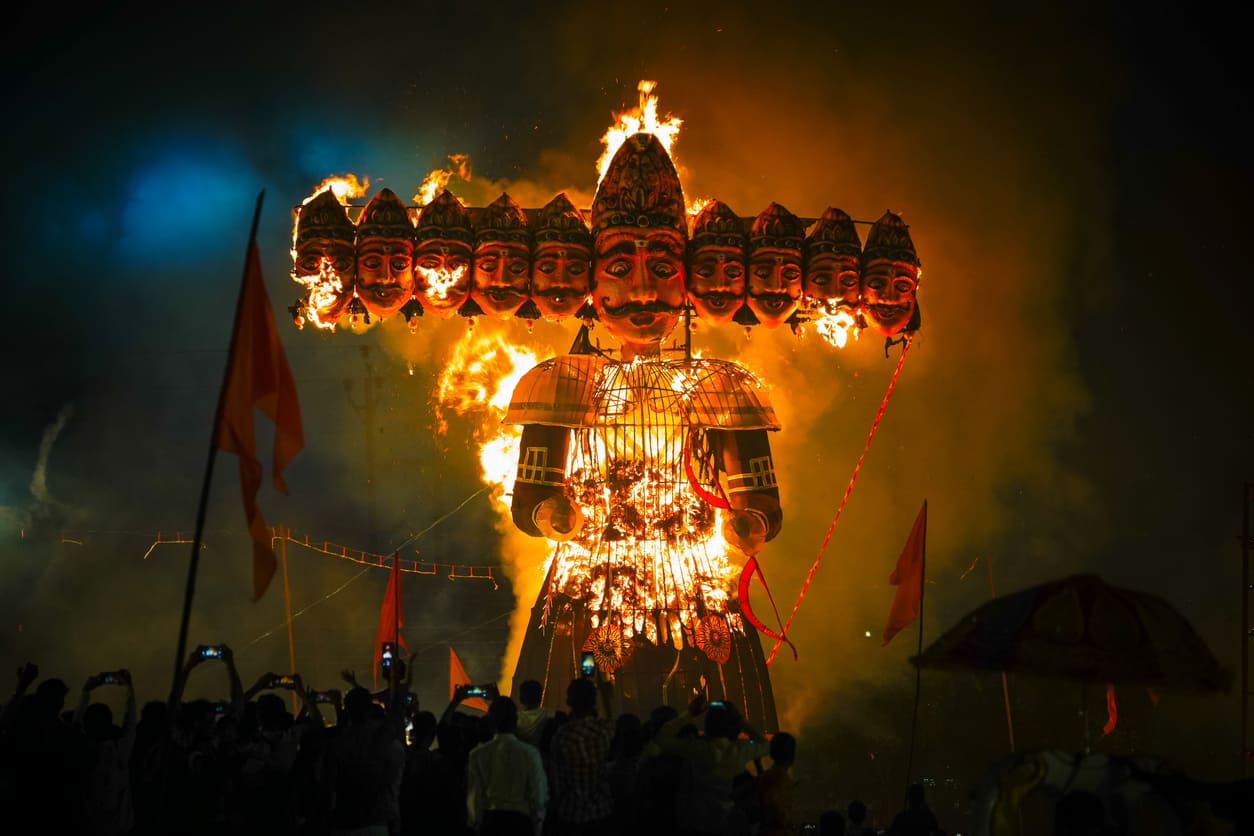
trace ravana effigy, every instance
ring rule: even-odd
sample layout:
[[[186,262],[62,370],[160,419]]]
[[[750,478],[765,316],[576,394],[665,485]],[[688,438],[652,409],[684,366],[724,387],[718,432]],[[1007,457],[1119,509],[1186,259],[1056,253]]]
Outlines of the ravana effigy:
[[[588,217],[561,194],[541,209],[525,210],[506,194],[485,208],[466,208],[446,189],[420,210],[407,209],[386,189],[369,201],[354,225],[335,197],[321,193],[301,209],[296,224],[293,277],[310,289],[295,313],[326,327],[356,309],[368,316],[453,317],[580,319],[586,322],[570,353],[543,361],[522,376],[503,421],[522,428],[511,513],[518,530],[553,543],[544,581],[534,605],[515,670],[515,685],[532,678],[544,684],[545,702],[558,708],[585,652],[614,684],[624,711],[646,712],[658,704],[684,705],[695,693],[734,703],[756,727],[774,731],[777,721],[766,661],[754,627],[768,632],[748,605],[745,576],[784,520],[768,436],[781,428],[765,390],[751,372],[736,363],[716,359],[664,358],[662,344],[685,318],[721,325],[773,329],[838,317],[887,337],[912,334],[921,324],[916,297],[920,264],[905,223],[889,211],[872,226],[863,245],[851,216],[833,207],[808,222],[775,202],[749,219],[719,201],[708,202],[690,221],[677,171],[657,136],[639,132],[620,145],[599,184]],[[594,322],[618,342],[617,354],[593,346],[585,331]]]

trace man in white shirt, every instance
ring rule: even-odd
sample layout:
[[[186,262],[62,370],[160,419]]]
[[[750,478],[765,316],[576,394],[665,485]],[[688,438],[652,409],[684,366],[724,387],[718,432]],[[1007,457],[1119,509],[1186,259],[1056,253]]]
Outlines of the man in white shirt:
[[[470,752],[468,762],[467,802],[470,825],[482,836],[538,836],[541,830],[548,797],[547,781],[538,750],[533,746],[518,739],[516,735],[518,716],[517,706],[510,697],[496,697],[489,707],[488,715],[496,731],[491,740],[478,746]]]

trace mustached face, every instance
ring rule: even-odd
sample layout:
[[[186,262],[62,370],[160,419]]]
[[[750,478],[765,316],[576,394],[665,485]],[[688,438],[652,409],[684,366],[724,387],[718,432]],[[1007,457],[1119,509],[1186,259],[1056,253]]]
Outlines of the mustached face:
[[[414,288],[412,241],[401,238],[371,237],[358,242],[357,255],[358,294],[369,311],[377,316],[384,317],[394,314],[411,298]]]
[[[746,288],[746,263],[743,251],[737,247],[718,245],[696,247],[692,254],[687,286],[688,299],[699,316],[704,320],[718,324],[730,322],[744,299]]]
[[[530,256],[526,245],[512,242],[485,242],[476,247],[473,270],[472,296],[487,315],[505,318],[511,316],[526,300],[528,293],[530,266]]]
[[[683,309],[685,275],[683,238],[679,233],[669,230],[611,229],[596,238],[596,258],[592,291],[593,305],[603,325],[614,337],[627,346],[647,347],[664,339],[676,326]]]
[[[532,266],[531,281],[531,296],[543,316],[553,318],[574,315],[588,296],[591,268],[591,250],[583,245],[566,242],[546,242],[537,245]]]
[[[469,245],[462,241],[436,238],[421,242],[414,247],[414,267],[416,284],[424,309],[440,317],[449,317],[465,302],[469,294],[471,282],[470,270],[471,252]]]
[[[858,306],[860,295],[859,259],[855,255],[820,253],[810,257],[807,263],[804,280],[805,294],[810,300],[820,302],[826,309],[846,308],[852,310]]]
[[[907,327],[915,310],[917,302],[916,294],[920,268],[909,263],[884,259],[876,259],[869,262],[863,270],[862,293],[862,306],[869,325],[882,335],[891,336],[899,333]]]
[[[797,310],[802,291],[801,250],[773,247],[760,247],[753,252],[749,261],[748,298],[747,303],[762,325],[768,328],[775,328],[784,323]]]

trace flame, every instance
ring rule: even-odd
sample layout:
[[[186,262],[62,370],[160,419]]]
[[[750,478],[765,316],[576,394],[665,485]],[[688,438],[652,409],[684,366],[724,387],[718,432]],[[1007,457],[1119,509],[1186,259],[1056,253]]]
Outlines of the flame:
[[[323,256],[320,260],[319,274],[305,276],[293,275],[293,279],[308,290],[306,297],[302,300],[303,308],[301,313],[306,321],[321,329],[334,330],[335,321],[326,322],[319,318],[318,311],[329,307],[338,299],[343,290],[343,282],[335,271],[329,258]]]
[[[450,291],[466,276],[467,267],[463,265],[454,269],[442,268],[428,268],[415,265],[415,271],[425,280],[423,295],[442,301],[449,299]]]
[[[349,173],[342,177],[332,176],[325,179],[315,188],[311,194],[302,201],[302,206],[309,203],[312,199],[326,189],[330,188],[341,204],[346,204],[349,199],[363,196],[366,192],[370,182],[369,178],[358,178],[355,174]]]
[[[455,176],[462,180],[467,181],[471,180],[471,169],[470,156],[466,154],[449,154],[448,158],[451,165],[446,168],[435,169],[429,173],[420,186],[413,197],[414,201],[421,207],[431,203],[447,185],[451,178]]]
[[[847,343],[850,329],[854,328],[853,332],[856,340],[860,332],[854,327],[858,321],[848,309],[842,308],[833,313],[822,312],[813,320],[818,334],[830,344],[838,348],[844,348]]]
[[[509,343],[503,334],[468,330],[453,348],[452,353],[438,380],[436,406],[437,431],[443,433],[448,428],[443,414],[446,408],[460,415],[484,413],[485,417],[475,435],[480,445],[480,463],[483,482],[494,488],[493,497],[503,504],[507,516],[517,468],[522,426],[501,424],[515,387],[522,375],[538,363],[538,355],[531,350]]]
[[[606,148],[598,161],[598,184],[604,176],[617,150],[628,137],[643,132],[655,135],[669,154],[682,124],[682,119],[667,115],[664,121],[659,121],[657,113],[658,97],[652,94],[657,82],[643,79],[638,85],[639,103],[636,108],[616,115],[617,124],[611,126],[602,138]]]
[[[708,204],[712,202],[712,198],[696,198],[690,202],[686,210],[689,217],[694,217],[700,213]]]

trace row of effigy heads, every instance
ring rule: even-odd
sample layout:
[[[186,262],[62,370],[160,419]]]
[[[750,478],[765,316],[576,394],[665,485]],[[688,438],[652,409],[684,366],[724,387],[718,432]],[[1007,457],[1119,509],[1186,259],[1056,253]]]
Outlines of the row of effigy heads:
[[[627,303],[678,312],[686,307],[702,321],[774,328],[846,312],[854,323],[888,336],[917,330],[920,320],[916,296],[921,266],[907,227],[896,214],[888,212],[872,225],[864,247],[852,218],[834,207],[809,223],[774,202],[754,218],[743,218],[721,201],[709,201],[690,220],[670,159],[655,141],[634,143],[634,151],[617,154],[594,199],[591,225],[563,193],[538,210],[525,210],[505,193],[486,208],[467,208],[447,189],[420,210],[409,209],[391,190],[381,190],[361,210],[355,223],[329,188],[300,208],[295,229],[293,278],[310,290],[292,311],[326,328],[356,308],[381,319],[399,313],[412,322],[425,311],[442,318],[454,315],[559,319],[566,317],[604,318],[632,312]]]

